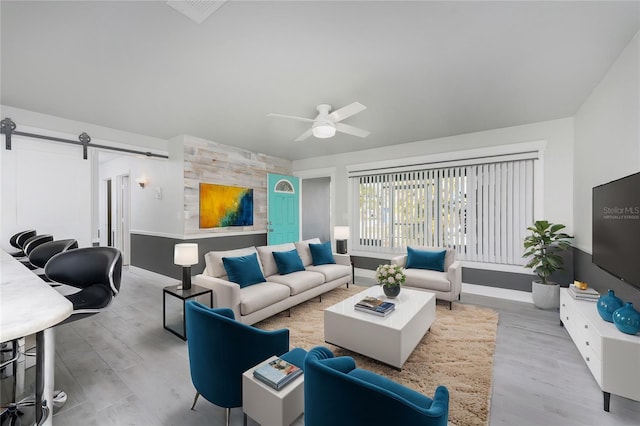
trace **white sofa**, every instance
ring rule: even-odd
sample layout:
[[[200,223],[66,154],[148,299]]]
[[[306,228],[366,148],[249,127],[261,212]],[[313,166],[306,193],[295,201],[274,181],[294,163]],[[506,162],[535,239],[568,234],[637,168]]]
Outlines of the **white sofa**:
[[[462,273],[462,269],[461,262],[456,260],[456,254],[455,250],[447,248],[437,247],[415,246],[414,249],[429,251],[437,251],[446,250],[444,261],[444,272],[432,270],[412,268],[405,269],[406,280],[404,286],[435,293],[437,299],[448,301],[450,310],[452,306],[452,301],[459,299],[461,291]],[[391,258],[391,263],[405,267],[407,259],[407,254]]]
[[[318,296],[341,285],[350,283],[352,279],[352,270],[349,256],[333,253],[336,264],[313,265],[309,243],[319,244],[320,240],[316,238],[299,242],[222,251],[211,251],[205,254],[205,271],[195,277],[195,284],[211,289],[215,292],[216,307],[228,307],[232,309],[237,320],[247,324],[255,323],[307,300]],[[224,257],[234,257],[250,255],[256,253],[262,271],[267,281],[241,288],[239,284],[229,281],[222,259]],[[276,251],[284,252],[296,249],[306,270],[280,275],[272,253]]]

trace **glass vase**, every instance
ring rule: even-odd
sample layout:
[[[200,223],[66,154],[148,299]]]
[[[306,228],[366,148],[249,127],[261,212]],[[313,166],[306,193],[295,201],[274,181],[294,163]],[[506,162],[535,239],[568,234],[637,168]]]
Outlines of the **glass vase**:
[[[395,285],[391,286],[383,285],[383,291],[386,297],[391,299],[395,298],[399,295],[401,287],[400,285]]]
[[[616,310],[613,314],[613,322],[620,331],[627,334],[634,335],[640,331],[640,312],[634,309],[631,302],[627,302],[624,306]]]
[[[607,294],[600,296],[597,302],[597,309],[598,313],[602,319],[608,322],[613,322],[612,316],[615,311],[623,306],[623,300],[616,296],[613,290],[608,290]]]

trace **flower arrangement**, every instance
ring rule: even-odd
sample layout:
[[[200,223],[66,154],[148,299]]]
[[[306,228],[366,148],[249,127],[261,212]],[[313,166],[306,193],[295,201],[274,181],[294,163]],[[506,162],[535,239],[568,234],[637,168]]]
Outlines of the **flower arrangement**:
[[[376,279],[379,285],[386,286],[386,287],[393,286],[397,286],[401,285],[405,282],[406,278],[403,267],[399,265],[387,264],[381,265],[376,269]]]

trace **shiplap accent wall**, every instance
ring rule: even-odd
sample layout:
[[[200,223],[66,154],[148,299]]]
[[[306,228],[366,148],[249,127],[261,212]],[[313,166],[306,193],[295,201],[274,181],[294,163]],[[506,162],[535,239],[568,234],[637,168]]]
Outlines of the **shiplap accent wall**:
[[[217,143],[186,135],[183,140],[184,150],[184,235],[197,234],[222,233],[256,231],[266,231],[267,213],[267,173],[274,173],[288,175],[292,175],[292,161]],[[254,225],[245,227],[231,227],[199,229],[199,186],[200,182],[253,188],[254,204]]]

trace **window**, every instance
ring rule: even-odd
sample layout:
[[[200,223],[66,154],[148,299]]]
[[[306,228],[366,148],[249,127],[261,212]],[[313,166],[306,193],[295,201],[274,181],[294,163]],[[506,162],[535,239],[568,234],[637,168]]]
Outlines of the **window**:
[[[356,234],[354,240],[355,250],[386,252],[405,252],[407,246],[419,245],[455,248],[460,259],[482,262],[508,264],[522,264],[522,241],[526,233],[526,228],[533,220],[533,180],[535,159],[529,158],[512,160],[505,157],[505,162],[495,158],[492,162],[458,166],[375,174],[369,173],[353,177],[354,194],[358,194]]]
[[[289,181],[285,179],[280,179],[276,184],[274,188],[274,192],[281,193],[295,193],[294,187],[293,186]]]

